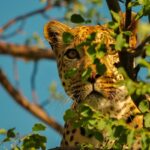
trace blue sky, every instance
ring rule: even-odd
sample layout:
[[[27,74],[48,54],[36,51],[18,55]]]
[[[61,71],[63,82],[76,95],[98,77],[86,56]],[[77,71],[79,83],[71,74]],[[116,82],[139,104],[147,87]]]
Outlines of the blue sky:
[[[4,128],[7,129],[15,127],[17,131],[19,131],[23,135],[31,132],[32,126],[36,123],[40,121],[18,105],[13,100],[5,91],[0,84],[0,128]],[[45,61],[43,60],[39,62],[37,75],[36,78],[36,90],[38,94],[38,97],[41,102],[45,100],[49,97],[49,89],[48,91],[49,86],[52,81],[57,81],[57,85],[61,85],[57,74],[56,63],[52,61]],[[4,25],[7,21],[19,15],[21,15],[33,10],[41,8],[43,4],[42,4],[37,0],[12,0],[14,1],[0,0],[0,27]],[[36,16],[32,17],[27,20],[25,26],[25,31],[22,35],[16,36],[6,40],[9,42],[20,44],[23,44],[26,38],[31,36],[36,31],[44,41],[43,32],[43,26],[48,21],[44,19],[39,15]],[[28,99],[32,100],[31,92],[31,88],[30,83],[32,71],[34,64],[33,62],[29,62],[18,60],[17,65],[19,73],[20,87],[23,93]],[[52,100],[49,105],[46,106],[47,113],[57,119],[57,121],[63,124],[63,115],[65,110],[69,107],[70,103],[62,103]],[[7,56],[0,56],[0,67],[3,68],[9,79],[13,84],[15,83],[14,79],[13,66],[13,61],[14,61],[11,57]],[[60,136],[52,129],[48,127],[44,134],[48,137],[48,142],[47,147],[50,148],[58,146],[60,142]],[[48,12],[53,19],[60,15],[56,9]],[[58,86],[58,91],[65,94],[63,88],[60,86]],[[17,27],[12,26],[8,31],[8,33]],[[59,12],[62,11],[62,15],[64,11],[59,9]],[[67,95],[66,98],[67,100]]]

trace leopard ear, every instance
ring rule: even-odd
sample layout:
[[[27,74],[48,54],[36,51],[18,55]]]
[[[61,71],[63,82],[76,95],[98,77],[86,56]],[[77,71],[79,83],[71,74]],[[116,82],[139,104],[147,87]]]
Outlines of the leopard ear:
[[[44,35],[45,37],[52,47],[53,51],[54,50],[60,47],[63,43],[63,36],[62,36],[64,32],[68,32],[70,31],[70,27],[60,22],[54,20],[49,22],[44,26]]]

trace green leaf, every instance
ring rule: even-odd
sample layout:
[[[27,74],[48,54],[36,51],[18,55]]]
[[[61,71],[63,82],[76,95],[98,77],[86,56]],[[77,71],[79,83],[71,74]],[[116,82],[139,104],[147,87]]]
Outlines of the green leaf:
[[[64,120],[67,121],[74,118],[76,115],[76,114],[72,109],[68,109],[65,113],[64,116]]]
[[[107,70],[106,66],[99,61],[99,59],[95,59],[94,64],[96,64],[96,68],[97,72],[99,75],[103,75],[106,71]]]
[[[6,137],[2,142],[7,142],[11,141],[11,138]]]
[[[150,1],[147,1],[145,4],[144,9],[143,7],[144,11],[143,9],[144,15],[145,16],[150,15]]]
[[[0,134],[6,134],[7,132],[7,130],[0,128]]]
[[[76,23],[83,23],[85,21],[83,17],[79,14],[73,14],[71,17],[71,22]]]
[[[144,116],[144,125],[146,128],[150,128],[150,113],[146,113]]]
[[[137,58],[136,61],[138,65],[139,63],[142,67],[146,67],[146,68],[150,69],[150,63],[146,60],[142,58]]]
[[[122,32],[123,34],[129,36],[133,33],[131,31],[126,31]]]
[[[149,56],[150,56],[150,45],[146,45],[148,46],[145,46],[146,51],[146,55]]]
[[[15,131],[14,133],[15,128],[12,128],[7,131],[7,136],[8,138],[12,138],[16,137]]]
[[[95,45],[90,45],[87,50],[88,54],[91,56],[95,55],[96,54]]]
[[[119,125],[118,126],[114,126],[114,136],[115,138],[119,138],[118,141],[121,145],[121,143],[126,143],[127,141],[127,132],[126,134],[127,128],[126,130],[125,126]]]
[[[47,140],[46,137],[38,134],[33,134],[28,136],[27,136],[23,139],[23,143],[22,146],[23,150],[34,149],[36,150],[41,148],[42,150],[46,150],[46,144]]]
[[[96,48],[95,50],[96,45],[95,44],[91,44],[88,48],[87,51],[88,53],[90,58],[94,61],[94,60],[96,56]]]
[[[81,116],[86,117],[88,117],[92,115],[93,113],[91,109],[87,106],[84,106],[84,104],[81,108],[81,114],[80,112]],[[91,122],[92,122],[92,121],[91,120]]]
[[[136,14],[135,20],[139,20],[144,14],[143,9],[139,10],[141,11],[138,11],[137,16]]]
[[[92,42],[94,40],[95,40],[97,32],[96,34],[96,32],[92,32],[87,38],[87,41]],[[90,45],[92,43],[89,43],[89,47]]]
[[[64,76],[66,80],[67,79],[71,77],[76,74],[78,69],[76,68],[72,68],[66,72]]]
[[[117,35],[115,48],[116,50],[121,51],[123,47],[127,47],[127,44],[125,39],[124,38],[122,33],[121,32],[118,36]]]
[[[142,147],[143,150],[149,150],[150,144],[150,139],[149,135],[145,134],[145,132],[142,132],[141,136],[142,135],[141,137]]]
[[[94,135],[96,139],[102,142],[104,139],[102,133],[98,132],[95,132]]]
[[[130,149],[134,141],[135,132],[136,131],[132,130],[128,132],[130,133],[127,134],[127,143]]]
[[[119,13],[117,13],[111,10],[112,17],[114,18],[116,22],[120,22],[120,18]]]
[[[96,54],[96,58],[100,58],[104,57],[105,53],[106,55],[107,49],[105,44],[100,44],[97,50]]]
[[[139,107],[140,111],[144,113],[147,112],[149,112],[149,104],[148,100],[144,100],[140,102]]]
[[[86,80],[90,77],[92,70],[89,66],[85,71],[84,70],[81,76],[83,80]]]
[[[32,128],[32,131],[44,131],[46,128],[46,126],[40,123],[36,123]]]
[[[128,4],[128,8],[134,7],[139,5],[141,4],[137,1],[133,1],[135,2],[131,2]]]
[[[11,149],[12,150],[21,150],[21,148],[17,146],[16,146]]]
[[[72,42],[74,38],[74,36],[69,32],[63,32],[63,42],[66,44],[68,44]]]
[[[114,31],[118,29],[119,25],[119,23],[117,22],[110,21],[112,22],[108,22],[108,26],[109,28],[114,30]]]
[[[16,134],[14,130],[16,129],[14,128],[12,128],[7,131],[6,132],[6,137],[3,141],[3,142],[7,142],[11,141],[11,139],[16,137]]]

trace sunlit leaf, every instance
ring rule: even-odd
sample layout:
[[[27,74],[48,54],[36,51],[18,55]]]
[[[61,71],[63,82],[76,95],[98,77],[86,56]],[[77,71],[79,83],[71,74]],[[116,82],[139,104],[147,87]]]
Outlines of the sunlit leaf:
[[[146,45],[148,46],[145,46],[146,51],[146,55],[149,56],[150,56],[150,45]]]
[[[144,113],[145,112],[149,112],[149,102],[146,100],[144,100],[140,102],[139,107],[140,111]]]
[[[96,52],[96,58],[101,58],[106,54],[107,50],[106,45],[104,44],[100,44]]]
[[[63,35],[63,42],[66,44],[68,44],[72,42],[74,38],[74,36],[69,32],[64,32]]]
[[[85,71],[84,70],[81,76],[83,80],[86,80],[90,77],[92,70],[89,66]]]
[[[127,136],[127,143],[130,149],[134,141],[135,132],[136,131],[132,130],[130,131],[129,132]]]
[[[69,109],[65,112],[64,116],[64,120],[67,121],[75,117],[76,113],[71,109]]]
[[[116,50],[121,51],[123,47],[127,47],[127,44],[125,39],[124,38],[122,33],[118,35],[116,39],[116,43],[115,48]]]
[[[120,18],[119,13],[117,13],[111,10],[111,13],[116,22],[120,22]]]
[[[112,22],[108,22],[108,26],[109,28],[114,30],[114,31],[118,29],[119,25],[119,23],[118,22],[114,22],[110,21]]]
[[[46,137],[38,134],[31,134],[33,135],[26,136],[23,140],[23,145],[22,143],[23,150],[32,149],[36,149],[34,150],[39,149],[41,148],[42,150],[46,150],[46,144],[47,140]]]
[[[144,125],[146,128],[150,128],[150,113],[146,113],[144,116]]]
[[[66,80],[67,79],[71,77],[76,74],[78,69],[76,68],[72,68],[70,69],[67,71],[66,72],[64,76]]]
[[[40,123],[36,123],[32,128],[32,131],[44,131],[46,128],[46,126]]]
[[[0,134],[6,134],[7,132],[7,130],[0,128]]]
[[[149,149],[150,145],[150,136],[146,134],[144,133],[146,132],[142,132],[141,136],[142,134],[141,139],[142,145],[142,149],[145,150]]]

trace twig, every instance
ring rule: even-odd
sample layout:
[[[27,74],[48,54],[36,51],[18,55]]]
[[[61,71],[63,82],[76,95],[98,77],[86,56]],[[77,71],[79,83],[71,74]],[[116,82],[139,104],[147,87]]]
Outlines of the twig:
[[[35,81],[38,69],[38,62],[35,62],[34,64],[33,71],[31,77],[31,82],[32,96],[33,102],[37,103],[38,102],[38,98],[36,92],[36,88],[35,84],[36,82]]]
[[[128,7],[128,6],[131,1],[132,0],[126,0],[125,7],[126,7],[125,20],[125,27],[124,25],[125,31],[128,31],[128,27],[130,26],[131,22],[131,14],[132,16],[131,12],[131,8]],[[129,35],[124,36],[126,37],[126,43],[129,43]]]
[[[21,45],[13,44],[2,42],[0,42],[0,54],[5,55],[9,55],[15,57],[24,59],[29,60],[35,60],[46,59],[50,59],[54,60],[55,58],[55,57],[51,49],[47,49],[39,48],[36,46],[31,46]]]
[[[20,86],[19,85],[19,77],[17,63],[17,59],[15,57],[13,60],[13,70],[15,82],[16,88],[18,91]]]
[[[59,133],[61,134],[63,133],[63,129],[61,125],[55,121],[52,117],[48,116],[44,110],[38,105],[30,102],[18,91],[16,90],[8,80],[6,76],[0,68],[0,82],[7,92],[12,96],[13,100],[17,103],[23,108],[25,109],[32,114],[41,120],[54,129]]]
[[[47,5],[45,7],[41,9],[36,10],[23,15],[17,17],[12,19],[9,21],[8,20],[8,24],[7,22],[0,30],[0,34],[1,33],[9,27],[13,25],[15,23],[21,20],[23,20],[32,16],[39,14],[41,14],[48,10],[52,8],[51,3],[50,5],[50,1],[48,1]]]
[[[18,34],[23,32],[23,29],[25,25],[25,20],[22,20],[22,21],[18,28],[10,33],[6,34],[0,35],[0,39],[4,40],[10,38],[11,38]]]
[[[143,49],[147,42],[148,43],[149,42],[150,44],[150,35],[149,35],[134,49],[134,54],[133,52],[134,57],[140,56],[140,54],[143,58],[145,54],[144,49]]]
[[[131,11],[132,11],[131,8],[128,7],[128,4],[132,1],[130,0],[126,0],[126,5],[125,3],[126,8],[126,12],[125,16],[126,14],[125,19],[125,30],[127,30],[131,23],[131,14],[132,16]]]

